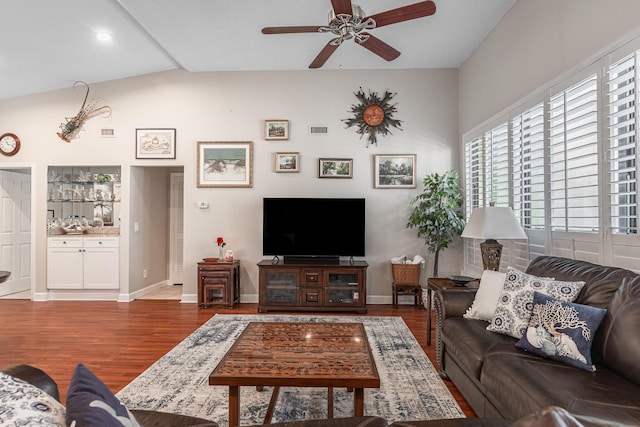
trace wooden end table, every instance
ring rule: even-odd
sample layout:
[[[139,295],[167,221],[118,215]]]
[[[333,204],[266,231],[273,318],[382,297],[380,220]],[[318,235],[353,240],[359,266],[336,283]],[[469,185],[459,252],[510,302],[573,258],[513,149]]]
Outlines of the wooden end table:
[[[479,280],[475,279],[464,285],[459,285],[448,278],[429,278],[427,284],[427,345],[431,346],[431,335],[432,323],[431,318],[432,292],[434,291],[446,289],[458,289],[462,290],[471,289],[477,289],[479,284]]]
[[[363,323],[250,322],[214,370],[209,377],[209,385],[227,385],[229,389],[229,427],[239,426],[240,402],[240,386],[275,386],[264,422],[269,423],[276,402],[278,390],[282,386],[305,387],[328,387],[328,413],[331,418],[333,409],[332,391],[333,387],[354,388],[354,416],[362,416],[364,411],[364,388],[380,388],[380,381]]]

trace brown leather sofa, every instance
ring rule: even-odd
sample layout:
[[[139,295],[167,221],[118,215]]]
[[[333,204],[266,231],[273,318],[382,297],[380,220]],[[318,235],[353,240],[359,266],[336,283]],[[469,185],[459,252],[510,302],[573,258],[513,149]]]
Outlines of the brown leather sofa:
[[[601,266],[587,262],[543,255],[532,261],[525,272],[537,276],[551,277],[557,280],[586,282],[575,302],[607,309],[607,313],[593,340],[592,355],[596,368],[596,372],[589,372],[531,354],[515,347],[517,339],[485,330],[489,323],[482,320],[469,319],[462,317],[474,300],[475,290],[459,289],[437,291],[434,296],[436,312],[436,350],[440,372],[443,377],[452,380],[478,416],[515,420],[549,406],[559,406],[573,414],[600,418],[613,423],[640,425],[640,275],[621,268]]]
[[[285,422],[270,425],[274,427],[509,427],[611,427],[615,424],[593,418],[585,417],[576,417],[560,408],[550,407],[526,416],[513,422],[501,419],[477,418],[469,418],[434,420],[423,420],[395,422],[390,425],[382,417],[370,416]],[[215,427],[219,425],[215,422],[193,417],[157,411],[138,410],[130,409],[132,413],[142,427]],[[56,382],[44,371],[29,365],[18,365],[0,370],[2,372],[30,383],[44,391],[59,401],[59,393]]]

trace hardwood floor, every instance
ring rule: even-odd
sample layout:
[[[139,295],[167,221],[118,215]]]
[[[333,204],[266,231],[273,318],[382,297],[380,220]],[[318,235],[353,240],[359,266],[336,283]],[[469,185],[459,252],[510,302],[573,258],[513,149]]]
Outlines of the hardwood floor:
[[[70,379],[77,364],[82,362],[97,375],[113,392],[117,392],[216,313],[245,314],[257,313],[257,304],[239,304],[232,309],[218,308],[199,309],[195,304],[183,304],[176,300],[138,300],[128,303],[101,301],[64,301],[32,302],[28,300],[2,299],[0,303],[0,322],[2,329],[0,336],[0,367],[24,363],[36,366],[46,371],[58,384],[64,404]],[[368,316],[401,316],[414,335],[429,358],[435,366],[435,338],[432,334],[432,346],[426,346],[426,311],[422,306],[402,305],[368,305]],[[467,416],[474,417],[474,412],[450,381],[445,382]]]

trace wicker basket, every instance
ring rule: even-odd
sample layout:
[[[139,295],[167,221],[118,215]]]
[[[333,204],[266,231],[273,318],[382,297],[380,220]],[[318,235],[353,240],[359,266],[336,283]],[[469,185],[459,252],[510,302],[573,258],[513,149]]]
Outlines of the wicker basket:
[[[392,270],[393,282],[396,284],[419,284],[421,264],[398,264],[392,263]]]

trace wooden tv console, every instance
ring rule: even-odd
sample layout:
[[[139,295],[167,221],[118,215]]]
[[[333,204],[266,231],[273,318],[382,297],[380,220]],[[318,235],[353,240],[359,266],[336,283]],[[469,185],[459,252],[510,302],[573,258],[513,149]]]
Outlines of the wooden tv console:
[[[366,313],[366,271],[368,264],[364,261],[341,261],[333,263],[311,262],[289,262],[266,259],[258,263],[259,271],[259,312],[274,311],[307,311],[338,312],[351,311],[361,313]]]

